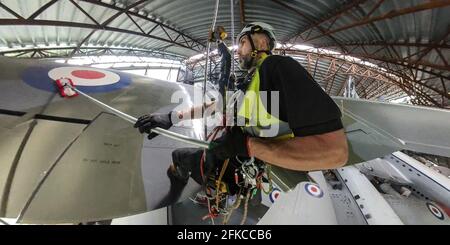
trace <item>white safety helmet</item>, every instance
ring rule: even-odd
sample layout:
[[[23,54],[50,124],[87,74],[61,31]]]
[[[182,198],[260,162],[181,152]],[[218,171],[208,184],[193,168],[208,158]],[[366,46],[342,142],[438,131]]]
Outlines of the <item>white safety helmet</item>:
[[[274,32],[274,28],[270,25],[263,22],[253,22],[251,23],[246,25],[238,35],[236,41],[238,45],[240,40],[245,34],[249,37],[253,50],[255,50],[254,44],[252,39],[250,35],[256,33],[262,33],[266,34],[269,38],[270,39],[269,48],[270,48],[269,53],[275,46],[276,40]]]

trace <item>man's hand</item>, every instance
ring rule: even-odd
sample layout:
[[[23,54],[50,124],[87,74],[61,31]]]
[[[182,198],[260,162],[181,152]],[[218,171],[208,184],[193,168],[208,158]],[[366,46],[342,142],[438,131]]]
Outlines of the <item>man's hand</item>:
[[[157,136],[159,134],[154,133],[150,133],[151,129],[158,127],[165,129],[168,129],[173,125],[171,119],[171,113],[173,112],[170,112],[166,114],[162,113],[155,113],[148,115],[144,115],[138,118],[137,122],[135,123],[134,128],[138,128],[140,133],[144,133],[144,132],[149,134],[148,137],[149,140]]]
[[[237,156],[247,157],[249,156],[248,147],[248,136],[244,133],[240,127],[235,126],[227,130],[226,133],[219,138],[215,140],[211,143],[211,147],[210,151],[218,157],[222,159],[226,159]]]
[[[222,26],[217,26],[214,31],[210,30],[209,29],[208,37],[208,41],[211,42],[215,42],[220,40],[223,41],[227,36],[227,34],[224,27]]]

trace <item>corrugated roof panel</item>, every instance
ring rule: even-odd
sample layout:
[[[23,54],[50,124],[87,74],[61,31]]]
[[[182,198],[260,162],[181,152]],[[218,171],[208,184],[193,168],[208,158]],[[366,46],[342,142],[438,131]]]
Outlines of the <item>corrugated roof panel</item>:
[[[16,17],[15,16],[2,8],[0,8],[0,18],[12,19]]]
[[[100,41],[98,40],[104,40],[108,38],[110,36],[118,37],[121,33],[108,31],[98,30],[96,31],[95,31],[87,41],[87,43],[92,44],[96,44]]]
[[[120,11],[118,11],[110,8],[106,8],[102,6],[92,4],[85,2],[76,0],[77,4],[92,17],[99,23],[101,24],[117,13]]]
[[[36,17],[35,19],[42,20],[53,20],[60,21],[75,22],[80,23],[95,24],[95,22],[90,19],[83,13],[73,4],[69,1],[59,1],[49,7]]]
[[[198,53],[192,50],[185,51],[186,49],[181,48],[177,46],[171,46],[166,49],[167,52],[177,53],[182,52],[186,52],[188,56],[188,57],[198,54]],[[151,48],[153,47],[148,47]]]
[[[1,0],[0,2],[7,6],[12,10],[24,18],[28,18],[29,17],[37,10],[42,6],[43,6],[52,0],[35,0],[31,1],[27,0]]]
[[[414,61],[420,57],[422,65],[416,66],[448,79],[449,48],[440,48],[440,53],[433,49],[426,55],[419,54],[411,55],[423,50],[427,50],[427,43],[445,38],[445,42],[449,41],[448,31],[450,6],[419,11],[414,8],[420,5],[431,7],[444,1],[411,0],[407,1],[396,1],[386,0],[377,8],[378,1],[373,0],[357,5],[336,18],[332,16],[356,1],[343,0],[244,0],[245,22],[263,21],[274,26],[278,41],[287,41],[301,31],[305,31],[301,36],[306,39],[322,36],[311,41],[306,41],[299,37],[296,41],[306,45],[325,46],[333,45],[329,49],[340,50],[335,39],[355,56],[367,56],[366,51],[377,60],[365,59],[378,64],[382,59],[393,60],[391,64],[382,64],[383,66],[392,68],[405,75],[411,77],[409,69],[393,64],[398,60],[411,56],[406,61],[410,62],[409,66],[414,66]],[[149,18],[174,28],[204,44],[212,22],[215,0],[175,0],[171,1],[153,0],[131,9],[129,13],[138,26],[124,13],[108,25],[111,27],[120,28],[122,32],[98,30],[88,39],[85,45],[113,45],[125,47],[155,48],[190,56],[198,52],[149,37],[145,37],[123,32],[130,31],[141,33],[140,28],[146,32],[150,31],[155,25]],[[65,25],[73,25],[73,27],[37,26],[22,26],[15,16],[0,8],[0,19],[7,19],[15,21],[12,26],[0,25],[0,47],[11,46],[31,46],[52,43],[64,43],[79,44],[92,30],[80,28],[77,23],[94,24],[91,19],[68,0],[60,0],[37,16],[36,21],[42,20],[65,21]],[[137,0],[122,0],[93,2],[81,0],[74,1],[98,23],[103,23],[116,14],[118,10],[137,2]],[[1,0],[1,2],[26,19],[51,0]],[[221,0],[216,25],[223,25],[229,33],[228,43],[231,43],[230,0]],[[372,12],[369,18],[373,18],[407,9],[414,12],[387,19],[378,20],[365,25],[354,25],[366,18],[368,13]],[[168,37],[164,30],[158,27],[150,34],[168,40],[177,38],[179,34],[167,28]],[[239,0],[234,0],[235,34],[241,30],[241,22]],[[318,63],[319,80],[326,71],[328,62]],[[426,82],[438,86],[440,79],[431,79]],[[311,30],[306,29],[318,22],[322,22],[319,26],[322,30],[316,27]],[[367,44],[364,49],[351,45],[352,43]],[[334,30],[344,27],[351,27],[336,32]],[[184,39],[179,37],[177,42],[183,43]],[[418,71],[418,77],[427,77]],[[334,32],[329,35],[323,35],[328,31]],[[402,41],[413,44],[401,45]],[[423,47],[414,47],[415,42]],[[333,91],[338,86],[333,83]],[[135,13],[142,14],[140,19]],[[114,6],[107,7],[112,2]]]
[[[126,14],[121,14],[115,18],[112,22],[107,25],[109,27],[117,28],[127,30],[138,32],[140,32],[140,31],[136,25],[130,20]]]

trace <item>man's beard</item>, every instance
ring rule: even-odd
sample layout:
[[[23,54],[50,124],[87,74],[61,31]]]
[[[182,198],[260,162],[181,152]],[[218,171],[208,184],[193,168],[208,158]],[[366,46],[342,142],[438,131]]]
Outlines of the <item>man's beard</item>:
[[[249,55],[248,55],[240,59],[239,60],[239,66],[241,69],[248,70],[254,66],[255,64],[255,60],[257,60],[253,58]]]

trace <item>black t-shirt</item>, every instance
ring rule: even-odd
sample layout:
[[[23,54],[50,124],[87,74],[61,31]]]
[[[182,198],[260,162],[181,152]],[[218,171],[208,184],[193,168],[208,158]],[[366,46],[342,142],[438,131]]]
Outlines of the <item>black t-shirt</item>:
[[[260,81],[260,91],[269,91],[267,97],[267,101],[262,101],[271,115],[271,110],[270,91],[279,91],[279,119],[288,123],[295,136],[304,136],[320,134],[334,131],[343,128],[341,120],[341,112],[330,96],[326,93],[312,77],[299,63],[292,58],[287,56],[272,55],[266,58],[259,69]]]

